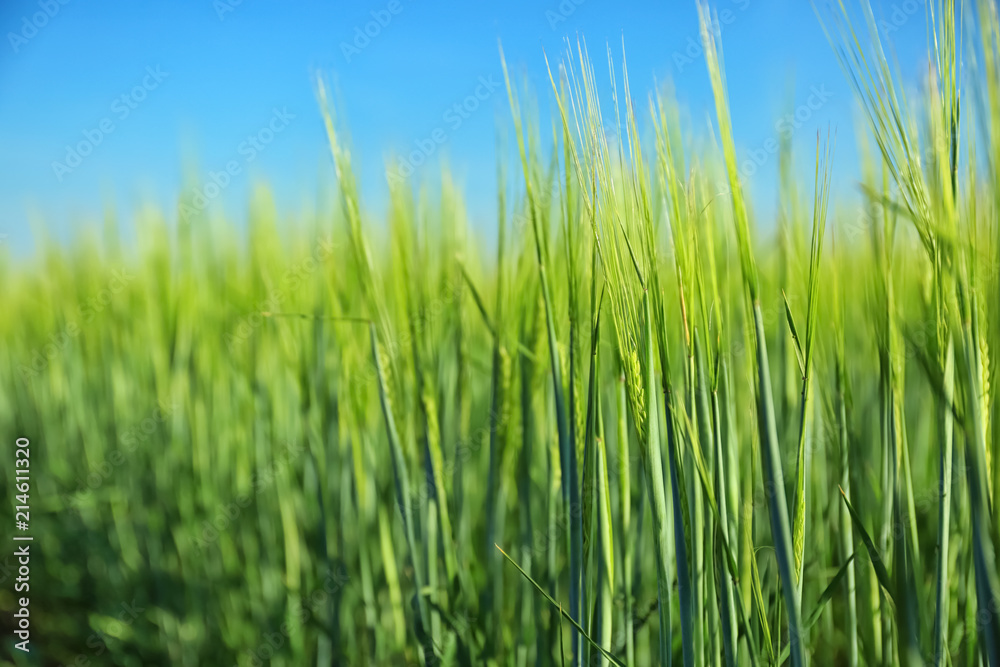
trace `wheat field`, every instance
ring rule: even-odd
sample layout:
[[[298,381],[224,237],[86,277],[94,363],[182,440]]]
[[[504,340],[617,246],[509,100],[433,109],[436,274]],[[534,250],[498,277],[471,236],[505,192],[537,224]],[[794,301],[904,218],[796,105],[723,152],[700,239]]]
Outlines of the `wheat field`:
[[[1000,666],[999,510],[992,508],[1000,482],[1000,398],[994,389],[1000,338],[1000,25],[994,0],[928,0],[928,70],[917,95],[906,92],[870,7],[837,3],[817,10],[861,109],[858,128],[816,128],[810,173],[797,174],[790,141],[780,142],[775,217],[755,215],[733,139],[720,35],[710,5],[699,5],[706,74],[716,101],[707,134],[689,125],[682,97],[628,81],[627,50],[615,44],[593,56],[582,38],[547,58],[549,79],[530,86],[504,68],[508,129],[499,133],[497,237],[486,240],[470,225],[462,193],[445,167],[435,188],[391,178],[387,216],[376,219],[361,202],[349,141],[323,77],[315,82],[336,173],[334,215],[288,220],[261,189],[245,222],[198,212],[178,224],[176,211],[146,211],[126,242],[112,220],[69,245],[43,240],[29,262],[0,259],[4,303],[0,326],[0,433],[31,441],[33,654],[16,650],[16,558],[0,562],[1,662],[8,665],[721,665]],[[860,211],[833,198],[837,143],[858,141]],[[535,94],[553,100],[552,118],[533,113]],[[3,475],[0,490],[16,496],[14,476]],[[14,526],[14,506],[3,505],[3,524]],[[612,76],[597,75],[592,63],[606,60]]]

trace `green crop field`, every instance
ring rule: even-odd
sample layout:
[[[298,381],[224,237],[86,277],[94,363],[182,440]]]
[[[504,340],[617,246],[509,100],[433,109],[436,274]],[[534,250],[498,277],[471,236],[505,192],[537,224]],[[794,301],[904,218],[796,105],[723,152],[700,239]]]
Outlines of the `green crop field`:
[[[445,168],[433,188],[392,178],[386,217],[375,217],[362,206],[347,135],[322,77],[315,85],[336,171],[336,214],[288,222],[263,190],[255,195],[247,222],[147,210],[125,240],[115,221],[68,244],[42,240],[29,260],[0,260],[0,420],[3,497],[31,500],[31,564],[31,654],[15,649],[20,621],[14,546],[0,554],[0,663],[7,665],[512,665],[873,665],[1000,666],[1000,508],[1000,396],[995,392],[1000,322],[1000,23],[994,0],[928,1],[928,72],[917,92],[905,88],[868,5],[817,10],[861,109],[857,130],[818,128],[808,175],[797,174],[790,141],[779,145],[774,217],[754,214],[733,141],[721,38],[708,5],[699,5],[705,70],[716,100],[709,131],[698,134],[683,112],[683,92],[636,96],[620,47],[590,55],[583,39],[548,57],[549,80],[524,82],[504,65],[507,115],[499,133],[497,236],[486,241],[470,224],[458,186]],[[857,183],[833,183],[838,141],[860,145]],[[22,488],[13,473],[17,438],[30,441],[29,483]],[[863,216],[830,194],[853,188],[860,194]],[[0,508],[4,534],[16,535],[14,504]],[[535,95],[552,100],[553,117],[538,118]],[[608,58],[613,76],[596,76],[591,62]]]

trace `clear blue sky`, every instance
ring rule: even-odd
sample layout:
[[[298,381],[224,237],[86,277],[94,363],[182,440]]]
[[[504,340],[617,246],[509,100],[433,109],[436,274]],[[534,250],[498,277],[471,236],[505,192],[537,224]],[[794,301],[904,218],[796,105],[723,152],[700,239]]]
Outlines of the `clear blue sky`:
[[[83,221],[96,221],[109,198],[125,217],[144,201],[174,209],[185,165],[196,156],[202,179],[235,164],[230,180],[216,200],[228,214],[242,217],[252,184],[264,179],[274,187],[278,208],[292,213],[316,201],[319,188],[332,186],[329,152],[315,98],[313,76],[322,71],[336,86],[340,115],[348,126],[366,206],[377,213],[385,188],[384,164],[391,151],[410,152],[422,141],[438,137],[432,163],[445,153],[466,194],[474,222],[488,238],[495,226],[495,134],[497,119],[510,123],[506,95],[480,83],[501,81],[497,42],[501,39],[509,64],[538,90],[542,112],[548,114],[548,87],[543,56],[561,54],[564,36],[585,36],[599,76],[606,75],[605,45],[610,42],[617,55],[625,37],[633,95],[643,103],[656,82],[672,81],[696,126],[706,128],[711,111],[709,86],[699,44],[695,0],[626,3],[609,0],[498,0],[443,3],[430,0],[301,1],[255,0],[62,0],[3,0],[0,9],[0,230],[19,255],[30,250],[34,220],[41,220],[62,239]],[[745,159],[778,134],[776,124],[789,107],[806,104],[817,89],[827,98],[793,134],[804,164],[811,160],[816,131],[830,124],[838,130],[836,165],[838,189],[849,191],[856,166],[853,96],[808,0],[716,0],[712,6],[729,12],[722,33],[734,125],[740,158]],[[873,2],[877,16],[900,24],[890,37],[905,70],[915,76],[926,57],[924,3],[911,0]],[[773,202],[778,159],[769,157],[750,186],[762,209]],[[478,92],[483,99],[476,110],[459,115],[452,107]],[[385,22],[366,43],[356,34],[377,18]],[[82,142],[93,145],[89,155],[73,157],[66,149]]]

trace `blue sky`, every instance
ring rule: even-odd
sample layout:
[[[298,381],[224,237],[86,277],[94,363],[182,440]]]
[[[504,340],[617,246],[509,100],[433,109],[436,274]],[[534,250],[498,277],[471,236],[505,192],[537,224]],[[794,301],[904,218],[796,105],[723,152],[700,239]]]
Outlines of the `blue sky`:
[[[126,219],[144,202],[174,211],[185,168],[196,163],[201,184],[224,183],[213,203],[235,218],[243,215],[252,185],[263,180],[272,186],[279,209],[292,214],[315,205],[319,191],[333,185],[329,154],[314,92],[314,75],[322,72],[335,86],[339,117],[347,125],[367,209],[383,211],[386,161],[393,152],[404,154],[434,145],[430,165],[445,155],[465,193],[474,223],[488,239],[495,228],[495,142],[497,122],[510,123],[497,46],[501,39],[509,65],[538,91],[540,111],[547,120],[549,91],[542,52],[558,57],[567,37],[585,36],[599,77],[606,75],[605,45],[610,43],[617,56],[624,35],[633,95],[643,103],[656,82],[672,82],[696,129],[709,127],[711,94],[699,43],[695,0],[625,3],[608,0],[478,1],[447,3],[428,0],[323,1],[233,0],[151,0],[145,3],[108,0],[4,0],[0,10],[0,232],[20,253],[30,251],[35,225],[42,223],[58,238],[72,238],[71,230],[99,219],[107,201]],[[831,126],[839,133],[834,166],[838,191],[849,191],[857,162],[854,97],[807,0],[717,0],[711,4],[723,13],[722,35],[735,134],[740,159],[764,156],[750,186],[761,212],[773,204],[778,159],[765,153],[769,143],[790,125],[778,125],[786,112],[798,107],[801,119],[790,127],[804,168],[812,160],[816,131]],[[922,1],[874,1],[875,14],[893,27],[891,39],[904,71],[913,77],[926,60],[926,31]],[[434,167],[418,166],[415,176],[432,177]]]

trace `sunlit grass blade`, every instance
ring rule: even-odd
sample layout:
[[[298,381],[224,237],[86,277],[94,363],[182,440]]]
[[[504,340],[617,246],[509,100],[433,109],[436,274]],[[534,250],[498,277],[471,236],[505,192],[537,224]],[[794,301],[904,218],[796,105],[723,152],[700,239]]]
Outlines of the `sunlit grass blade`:
[[[845,504],[849,512],[855,528],[858,532],[867,551],[878,581],[890,599],[894,599],[894,586],[881,555],[853,506],[842,489],[840,491]]]
[[[522,123],[519,103],[511,83],[502,49],[500,54],[505,83],[514,120],[517,142],[524,175],[528,213],[534,238],[539,279],[543,300],[558,433],[566,516],[571,529],[571,546],[569,554],[571,564],[570,585],[570,612],[576,620],[580,620],[580,577],[582,566],[582,534],[575,540],[582,517],[580,510],[575,465],[570,471],[570,462],[575,459],[575,444],[571,440],[568,406],[564,394],[561,362],[559,356],[551,294],[547,269],[547,257],[542,241],[541,222],[539,218],[541,206],[536,200],[533,172],[529,165],[529,158]],[[574,660],[579,660],[582,648],[574,627],[572,642]],[[577,490],[576,496],[572,497],[571,490]]]
[[[497,545],[495,545],[496,549],[527,579],[530,581],[535,588],[553,607],[557,609],[562,617],[564,617],[589,644],[600,652],[602,656],[615,665],[625,667],[625,664],[613,655],[605,650],[601,645],[593,640],[579,623],[568,613],[536,582],[502,549]]]
[[[848,574],[850,567],[853,563],[855,555],[851,554],[849,558],[845,561],[827,586],[820,595],[813,610],[803,623],[806,630],[811,629],[819,620],[826,607],[831,601],[843,584]],[[788,659],[788,647],[786,646],[782,651],[778,660],[779,664]]]
[[[794,667],[803,667],[806,662],[798,601],[792,541],[777,432],[766,343],[766,334],[759,299],[758,274],[750,242],[749,221],[737,167],[721,56],[712,27],[719,24],[713,22],[708,7],[702,2],[699,6],[702,39],[705,49],[706,59],[714,93],[719,130],[721,134],[738,247],[749,310],[752,316],[756,357],[758,420],[761,438],[762,465],[768,501],[768,511],[785,600],[788,619],[791,662]]]
[[[378,381],[379,395],[389,443],[397,501],[402,516],[409,554],[414,573],[417,591],[422,591],[424,587],[424,575],[420,559],[412,509],[412,498],[406,464],[385,382],[383,366],[374,323],[369,325],[371,346]],[[426,638],[426,634],[429,630],[429,616],[423,594],[416,595],[419,614],[417,629],[418,638]],[[433,649],[425,642],[423,651],[429,660],[433,657]]]

